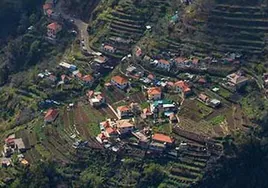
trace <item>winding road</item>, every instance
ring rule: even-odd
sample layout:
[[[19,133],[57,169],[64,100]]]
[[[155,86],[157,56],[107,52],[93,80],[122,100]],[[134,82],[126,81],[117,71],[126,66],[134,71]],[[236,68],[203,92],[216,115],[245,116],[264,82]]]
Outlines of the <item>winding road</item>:
[[[85,22],[80,19],[70,15],[66,14],[63,8],[63,0],[62,0],[58,2],[55,8],[55,11],[61,14],[62,17],[66,20],[73,20],[73,22],[76,26],[77,27],[80,39],[84,39],[85,46],[88,52],[90,53],[94,53],[94,51],[90,48],[89,41],[89,36],[87,30],[89,24]]]

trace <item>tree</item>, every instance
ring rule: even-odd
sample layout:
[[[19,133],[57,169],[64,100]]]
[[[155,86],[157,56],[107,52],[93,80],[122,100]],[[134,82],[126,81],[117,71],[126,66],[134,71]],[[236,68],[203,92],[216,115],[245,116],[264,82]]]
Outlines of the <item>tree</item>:
[[[163,170],[160,165],[156,164],[152,163],[154,164],[149,164],[144,170],[143,174],[143,178],[142,178],[140,183],[140,187],[156,187],[162,182],[165,177],[165,172],[164,174]]]

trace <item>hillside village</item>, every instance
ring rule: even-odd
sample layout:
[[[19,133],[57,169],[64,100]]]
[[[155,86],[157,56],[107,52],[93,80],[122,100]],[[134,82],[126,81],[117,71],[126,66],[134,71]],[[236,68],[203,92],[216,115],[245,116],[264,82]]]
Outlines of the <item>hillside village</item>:
[[[264,72],[260,79],[243,67],[246,61],[247,53],[229,50],[218,55],[209,54],[205,56],[195,53],[180,53],[176,50],[177,46],[176,41],[171,42],[164,50],[154,49],[148,50],[149,46],[145,45],[146,37],[154,32],[152,21],[144,19],[143,14],[136,14],[136,9],[131,12],[129,2],[103,13],[94,23],[96,27],[96,31],[91,31],[89,26],[85,28],[77,16],[67,15],[61,3],[55,0],[46,0],[42,7],[42,13],[48,23],[43,37],[51,46],[57,46],[64,37],[64,33],[68,33],[75,38],[70,48],[53,66],[42,67],[31,80],[36,91],[22,92],[26,98],[33,97],[38,94],[46,97],[37,97],[37,111],[34,117],[23,127],[7,134],[1,142],[1,168],[8,170],[20,166],[28,168],[37,162],[46,159],[52,159],[66,165],[73,164],[77,161],[83,162],[83,155],[88,151],[95,150],[117,155],[121,162],[130,158],[138,161],[143,165],[155,160],[169,161],[167,167],[163,167],[167,175],[164,181],[165,187],[190,187],[198,183],[204,175],[207,169],[224,155],[225,137],[237,131],[247,131],[256,126],[243,110],[240,100],[248,93],[258,89],[263,96],[267,98],[268,84],[268,75]],[[178,24],[179,15],[177,11],[169,18],[169,24]],[[120,174],[110,185],[117,186],[122,178]],[[189,7],[194,1],[182,1],[180,6]],[[122,180],[122,186],[132,184]],[[101,30],[106,23],[110,24],[105,30]],[[2,176],[8,179],[8,173]],[[29,33],[34,26],[27,29]],[[134,182],[139,180],[135,177]]]

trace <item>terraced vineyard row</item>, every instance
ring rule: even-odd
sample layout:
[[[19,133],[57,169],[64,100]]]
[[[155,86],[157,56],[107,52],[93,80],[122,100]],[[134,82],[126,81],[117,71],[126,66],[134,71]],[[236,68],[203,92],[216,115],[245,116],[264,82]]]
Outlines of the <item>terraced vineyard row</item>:
[[[268,12],[260,6],[242,6],[223,4],[218,4],[209,12],[204,14],[208,15],[208,21],[199,20],[198,18],[191,23],[196,28],[194,34],[187,38],[180,38],[180,40],[171,37],[164,40],[163,44],[168,47],[159,50],[165,50],[175,54],[185,53],[199,57],[205,57],[208,55],[214,55],[216,56],[225,54],[227,52],[239,52],[248,56],[255,55],[263,55],[266,48],[266,41],[265,36],[268,32]]]
[[[109,45],[115,48],[117,52],[111,53],[104,51],[106,50],[100,49],[100,50],[108,55],[113,56],[123,56],[128,54],[131,50],[132,45],[140,39],[143,34],[145,30],[144,21],[145,23],[143,16],[128,8],[134,5],[132,5],[131,3],[131,5],[121,8],[118,7],[109,14],[103,19],[107,22],[108,22],[108,29],[105,33],[105,36],[100,36],[100,37],[97,42],[97,43],[102,44]],[[111,37],[116,37],[120,39],[121,40],[117,41],[111,40]],[[123,41],[132,41],[130,42],[121,42]],[[96,43],[92,45],[96,45],[96,47],[98,47]]]
[[[179,155],[176,162],[172,163],[171,168],[170,166],[168,178],[164,182],[167,187],[190,187],[198,182],[202,178],[208,164],[212,160],[219,157],[221,153],[216,153],[211,149],[211,145],[215,145],[207,138],[188,131],[184,131],[178,128],[174,128],[173,131],[177,140],[182,140],[187,143],[187,147],[179,151]],[[218,150],[222,151],[221,148],[217,148]]]
[[[220,40],[216,40],[214,45],[219,46],[227,51],[238,51],[251,54],[261,54],[266,45],[264,41],[264,33],[268,33],[268,12],[263,11],[261,7],[257,7],[235,6],[221,4],[216,6],[214,10],[211,11],[208,21],[208,34],[215,35],[219,36]]]

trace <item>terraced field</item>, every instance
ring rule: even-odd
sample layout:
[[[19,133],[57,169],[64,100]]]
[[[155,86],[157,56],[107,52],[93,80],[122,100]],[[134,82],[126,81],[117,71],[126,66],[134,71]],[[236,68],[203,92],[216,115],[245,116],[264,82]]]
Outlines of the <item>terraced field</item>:
[[[181,134],[182,130],[178,130],[174,127],[174,136],[178,142],[181,141],[187,142],[187,147],[179,152],[179,155],[177,159],[171,162],[170,167],[168,171],[168,178],[164,182],[167,187],[190,187],[199,181],[203,176],[206,167],[213,159],[218,158],[221,154],[221,147],[219,143],[212,143],[207,145],[206,137],[200,136],[194,133],[189,132],[187,131]],[[213,147],[218,148],[213,152]],[[214,145],[211,148],[210,145]]]
[[[135,9],[133,10],[133,6],[132,4],[128,6],[124,6],[124,8],[118,7],[114,10],[107,14],[103,20],[107,23],[108,29],[104,34],[100,36],[98,40],[92,45],[96,48],[110,56],[121,57],[130,53],[132,47],[140,38],[143,35],[145,28],[144,24],[145,22],[142,14],[138,14]],[[110,45],[117,49],[113,54],[103,50],[100,45],[101,44]]]
[[[260,6],[236,6],[225,4],[218,4],[209,14],[207,25],[204,29],[200,31],[206,35],[207,39],[213,45],[212,49],[210,44],[205,46],[213,53],[237,52],[241,52],[248,55],[262,55],[267,44],[265,36],[268,32],[268,13]]]
[[[214,55],[216,56],[221,55],[227,52],[239,52],[248,56],[257,55],[264,55],[267,43],[268,23],[268,12],[264,10],[262,6],[242,6],[223,4],[218,4],[209,12],[205,12],[204,15],[207,15],[207,22],[198,17],[193,21],[192,25],[195,29],[193,33],[187,37],[175,37],[171,36],[167,37],[162,41],[162,49],[176,54],[185,53],[190,55],[194,55],[198,57],[205,57],[208,55]]]

